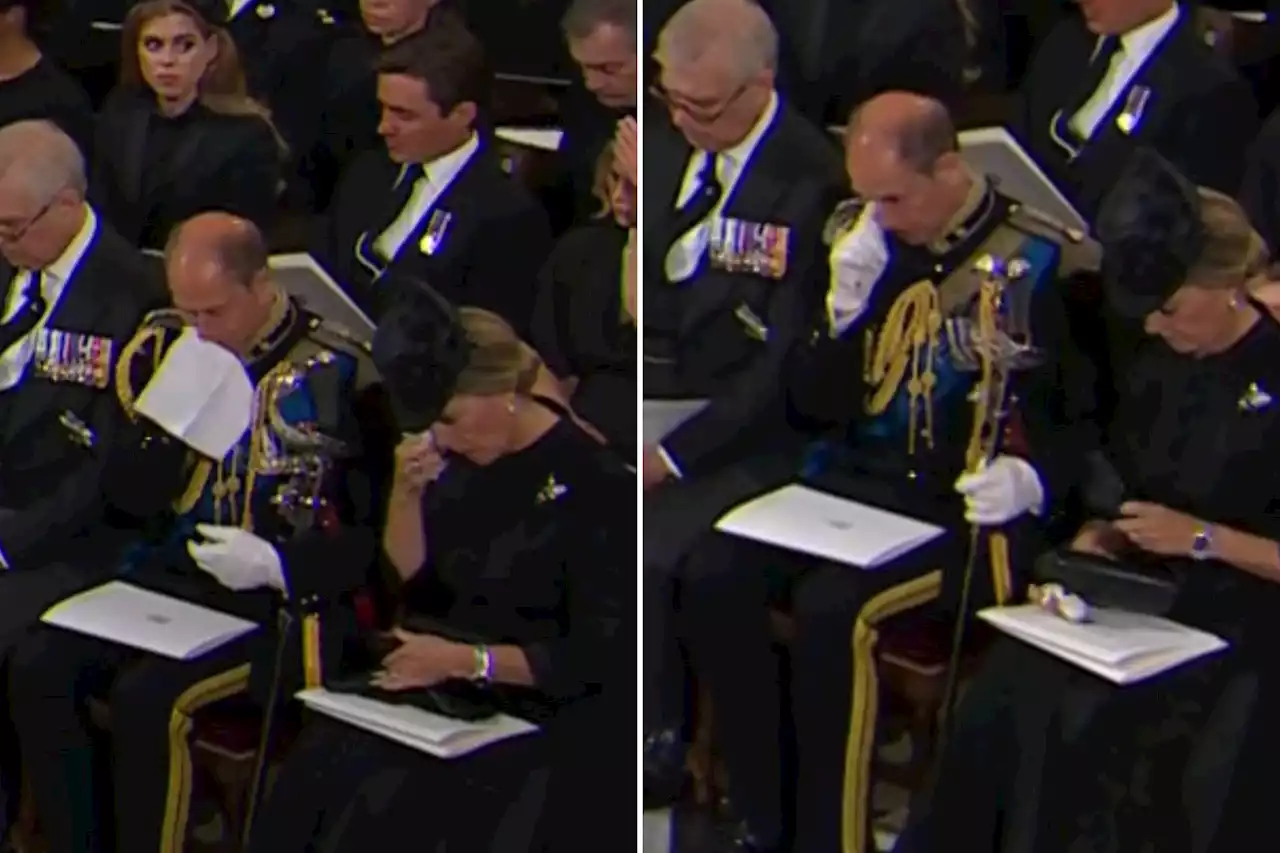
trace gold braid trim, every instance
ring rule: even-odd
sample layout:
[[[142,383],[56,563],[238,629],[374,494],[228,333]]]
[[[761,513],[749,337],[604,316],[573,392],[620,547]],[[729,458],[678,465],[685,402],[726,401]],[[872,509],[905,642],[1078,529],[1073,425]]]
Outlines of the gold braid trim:
[[[195,464],[191,478],[186,488],[173,507],[177,513],[184,514],[192,510],[204,491],[212,470],[212,463],[209,459],[201,457]]]
[[[985,355],[980,358],[981,368],[977,395],[974,402],[974,419],[966,454],[966,471],[975,472],[987,461],[992,428],[997,423],[999,414],[990,411],[992,390],[997,390],[1003,398],[1003,388],[992,389],[996,383],[1003,384],[1003,375],[997,373],[993,358]],[[976,337],[978,341],[994,341],[1000,333],[998,316],[1000,295],[1000,285],[986,279],[981,285],[979,292]]]
[[[910,405],[908,431],[908,453],[914,456],[920,409],[924,412],[926,441],[932,448],[933,434],[933,407],[932,395],[936,382],[934,359],[939,344],[942,321],[937,288],[929,280],[922,280],[907,288],[894,302],[879,333],[867,375],[868,381],[876,387],[866,406],[867,414],[877,416],[886,410],[898,392],[910,368],[907,384]]]
[[[144,347],[154,342],[158,344],[163,336],[163,327],[145,324],[124,346],[115,367],[114,378],[118,400],[131,421],[136,419],[136,391],[133,387],[132,368],[134,361]],[[157,366],[160,359],[159,346],[153,348],[153,359]]]

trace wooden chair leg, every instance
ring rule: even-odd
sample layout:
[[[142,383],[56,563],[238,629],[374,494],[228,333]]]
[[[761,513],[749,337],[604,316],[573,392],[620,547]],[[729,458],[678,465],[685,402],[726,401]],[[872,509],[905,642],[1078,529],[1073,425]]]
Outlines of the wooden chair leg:
[[[37,806],[33,793],[33,789],[29,775],[23,772],[22,784],[17,821],[12,831],[12,842],[16,853],[44,853],[45,847],[40,836]]]
[[[703,688],[699,688],[695,711],[697,719],[694,738],[688,754],[687,767],[692,780],[695,803],[702,807],[713,806],[716,800],[714,757],[714,744],[713,709],[709,693]]]

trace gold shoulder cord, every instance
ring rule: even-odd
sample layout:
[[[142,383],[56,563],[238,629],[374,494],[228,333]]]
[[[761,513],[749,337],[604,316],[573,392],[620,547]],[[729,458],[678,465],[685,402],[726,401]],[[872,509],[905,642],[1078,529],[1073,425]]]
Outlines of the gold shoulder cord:
[[[164,326],[146,323],[122,349],[114,371],[114,377],[118,400],[130,421],[136,421],[136,393],[132,381],[132,367],[135,360],[149,344],[153,344],[151,357],[153,371],[158,368],[163,356],[159,344],[164,334]],[[208,460],[202,458],[197,461],[187,486],[174,505],[174,510],[181,515],[192,509],[202,493],[210,472],[211,467]]]
[[[873,417],[882,414],[893,400],[910,368],[907,388],[910,402],[907,445],[909,454],[914,455],[918,424],[919,409],[923,407],[925,420],[924,437],[929,446],[933,447],[933,420],[932,395],[937,380],[934,365],[935,354],[939,345],[942,322],[937,288],[929,280],[922,280],[908,287],[894,302],[879,333],[867,375],[875,390],[867,404],[867,413]]]

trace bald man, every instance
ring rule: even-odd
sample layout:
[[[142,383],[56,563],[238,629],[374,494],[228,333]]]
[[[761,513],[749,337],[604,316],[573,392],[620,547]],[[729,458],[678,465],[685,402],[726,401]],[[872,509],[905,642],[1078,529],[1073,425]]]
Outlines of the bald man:
[[[45,628],[30,634],[13,655],[21,686],[11,700],[40,807],[59,817],[46,828],[51,853],[84,853],[98,849],[113,822],[117,850],[151,851],[183,848],[190,795],[189,718],[207,704],[247,691],[260,700],[273,678],[279,629],[289,632],[279,675],[286,697],[301,683],[317,684],[322,666],[337,660],[349,615],[343,602],[364,583],[375,552],[372,487],[359,463],[370,442],[360,404],[376,379],[366,348],[289,298],[269,274],[264,238],[252,224],[227,214],[208,212],[181,225],[169,240],[164,261],[174,307],[150,314],[120,352],[118,404],[133,424],[108,460],[104,491],[117,512],[143,531],[125,559],[109,565],[133,584],[240,616],[262,628],[189,661],[176,661],[86,636]],[[237,355],[256,393],[255,419],[235,446],[219,460],[206,457],[147,419],[135,406],[165,355],[180,337],[194,334]],[[91,736],[83,703],[87,693],[108,699],[112,712],[114,819],[104,821],[94,808]],[[317,451],[309,435],[341,444],[339,452]]]
[[[952,122],[942,104],[915,95],[887,92],[856,111],[846,131],[846,166],[857,200],[841,204],[828,223],[830,279],[826,318],[812,330],[790,360],[785,387],[790,410],[826,438],[811,447],[802,480],[813,488],[937,525],[944,531],[937,540],[867,571],[719,534],[710,534],[686,563],[681,592],[688,655],[712,694],[733,796],[757,836],[780,824],[781,794],[777,730],[781,675],[770,642],[766,605],[783,592],[797,625],[791,652],[791,702],[798,747],[795,853],[871,853],[870,772],[881,727],[875,657],[877,632],[887,620],[909,614],[947,618],[956,611],[973,529],[978,529],[969,609],[1014,599],[1028,557],[1039,552],[1041,536],[1070,489],[1078,445],[1075,413],[1060,389],[1076,384],[1065,338],[1060,280],[1090,259],[1065,231],[1000,194],[961,159]],[[1011,367],[1005,398],[990,411],[1010,410],[1009,417],[984,424],[998,438],[976,446],[977,401],[996,393],[994,383],[983,385],[974,337],[984,276],[974,268],[985,257],[1026,264],[1024,274],[1004,289],[1001,340],[1029,347]]]

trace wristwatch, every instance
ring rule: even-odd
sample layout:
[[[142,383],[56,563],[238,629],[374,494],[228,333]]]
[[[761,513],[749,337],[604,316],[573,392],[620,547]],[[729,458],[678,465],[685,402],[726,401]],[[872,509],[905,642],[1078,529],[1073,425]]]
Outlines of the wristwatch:
[[[1213,540],[1211,527],[1203,526],[1197,529],[1194,537],[1190,556],[1197,561],[1208,559],[1211,555]]]
[[[487,645],[481,644],[473,647],[473,669],[471,681],[481,684],[488,684],[492,682],[493,674],[493,663],[491,651]]]

